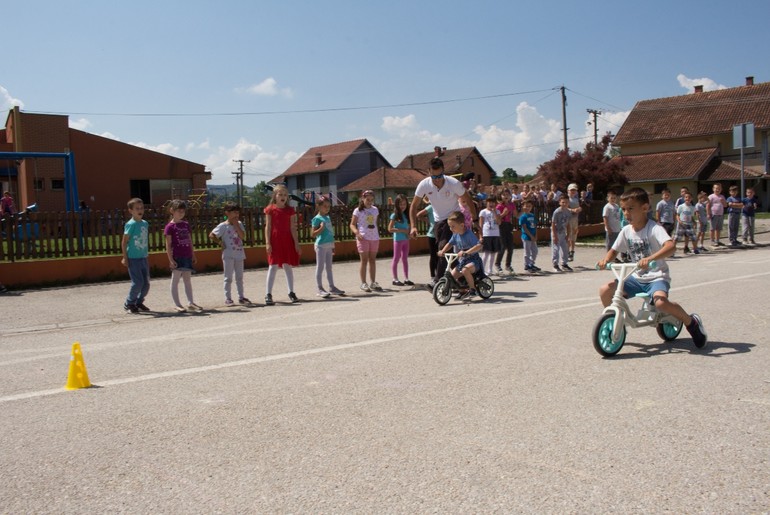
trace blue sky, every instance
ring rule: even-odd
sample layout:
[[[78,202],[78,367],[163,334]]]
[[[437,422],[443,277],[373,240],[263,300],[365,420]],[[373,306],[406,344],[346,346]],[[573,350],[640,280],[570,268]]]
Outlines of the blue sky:
[[[560,85],[567,87],[570,148],[582,148],[593,134],[586,109],[600,109],[599,131],[615,133],[638,100],[686,94],[698,83],[709,89],[742,85],[749,74],[759,83],[770,80],[765,47],[770,5],[766,0],[745,0],[735,4],[712,1],[581,2],[561,0],[532,2],[391,0],[387,1],[261,1],[141,0],[129,2],[24,0],[2,2],[4,63],[0,77],[0,108],[20,105],[24,111],[70,114],[70,126],[204,164],[215,174],[211,184],[231,184],[236,159],[247,159],[245,183],[249,186],[278,175],[310,147],[365,137],[395,166],[408,154],[430,151],[435,145],[451,147],[477,146],[498,172],[510,166],[524,175],[552,156],[562,143]]]

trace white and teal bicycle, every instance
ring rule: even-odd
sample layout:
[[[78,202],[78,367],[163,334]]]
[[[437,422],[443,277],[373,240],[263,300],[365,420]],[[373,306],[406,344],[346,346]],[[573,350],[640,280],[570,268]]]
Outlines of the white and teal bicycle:
[[[656,310],[648,294],[642,293],[636,295],[642,303],[635,315],[628,300],[624,296],[624,280],[639,269],[638,265],[634,263],[626,263],[616,264],[610,263],[606,268],[612,270],[618,281],[618,285],[613,296],[611,304],[604,309],[601,316],[596,322],[593,329],[593,345],[597,352],[604,356],[613,356],[619,352],[625,343],[626,335],[626,326],[633,328],[649,326],[655,326],[658,334],[664,341],[672,341],[676,339],[682,330],[683,323],[671,315],[665,314]],[[655,268],[655,261],[649,263],[650,268]]]

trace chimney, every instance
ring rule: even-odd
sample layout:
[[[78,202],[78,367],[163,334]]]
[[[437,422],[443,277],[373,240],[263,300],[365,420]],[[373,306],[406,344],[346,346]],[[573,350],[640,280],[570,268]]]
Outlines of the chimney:
[[[316,153],[315,154],[315,166],[320,166],[322,163],[322,153],[318,152]]]
[[[703,91],[703,85],[698,85],[694,86],[694,93],[702,93]]]
[[[747,76],[745,79],[745,85],[748,86],[753,86],[754,84],[754,77],[752,76]]]
[[[414,156],[410,154],[408,157],[409,168],[412,169],[414,168]]]
[[[443,154],[442,150],[440,146],[436,146],[435,145],[434,150],[435,157],[441,157],[442,153]]]
[[[460,155],[456,155],[456,159],[458,167],[461,165],[462,161],[462,159]]]

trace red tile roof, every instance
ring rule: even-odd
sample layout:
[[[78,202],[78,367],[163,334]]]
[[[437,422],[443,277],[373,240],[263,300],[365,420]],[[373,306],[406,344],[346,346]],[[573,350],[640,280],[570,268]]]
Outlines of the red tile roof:
[[[708,148],[695,150],[647,154],[631,156],[623,156],[631,162],[623,169],[629,183],[655,181],[688,180],[695,180],[717,154],[718,148]]]
[[[759,84],[643,101],[638,102],[629,115],[613,141],[613,145],[620,146],[626,143],[643,142],[685,138],[726,133],[731,132],[734,125],[749,122],[754,123],[756,129],[770,129],[770,81]]]
[[[475,147],[467,147],[456,149],[447,149],[443,151],[443,155],[439,156],[443,161],[446,173],[450,174],[459,168],[463,162],[475,153],[487,167],[491,172],[493,169]],[[435,151],[407,156],[398,164],[396,168],[410,168],[424,170],[428,170],[430,161],[436,156]]]
[[[707,168],[704,173],[700,178],[701,181],[740,181],[740,162],[724,161],[720,159],[715,159]],[[744,179],[754,179],[764,177],[762,166],[744,166]]]
[[[349,192],[362,191],[368,189],[374,190],[393,189],[414,189],[421,180],[427,177],[427,172],[415,169],[402,168],[381,167],[371,173],[356,180],[344,187],[341,191]]]
[[[337,170],[351,155],[357,152],[378,152],[365,138],[355,140],[310,148],[282,174],[271,182],[275,182],[283,177],[302,174]],[[321,163],[317,165],[317,154],[320,154]],[[383,161],[387,162],[386,158],[382,157]]]

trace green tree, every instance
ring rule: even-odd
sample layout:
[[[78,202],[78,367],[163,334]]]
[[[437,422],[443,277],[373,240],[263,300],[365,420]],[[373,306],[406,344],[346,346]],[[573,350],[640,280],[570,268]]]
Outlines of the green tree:
[[[502,173],[502,180],[506,182],[519,182],[519,177],[517,171],[509,167],[505,169]]]
[[[612,137],[608,132],[597,146],[592,143],[587,144],[584,151],[567,152],[563,149],[558,150],[554,158],[538,166],[538,172],[548,184],[555,183],[561,191],[565,191],[570,183],[576,183],[580,190],[584,190],[589,182],[594,184],[595,192],[602,195],[611,189],[615,189],[629,183],[623,171],[630,161],[626,158],[621,157],[611,158],[608,152]]]

